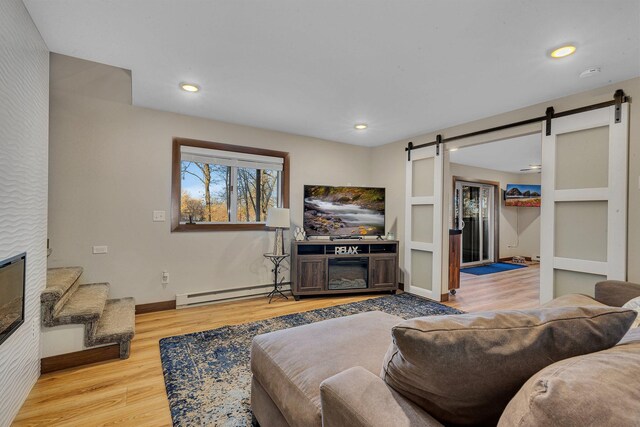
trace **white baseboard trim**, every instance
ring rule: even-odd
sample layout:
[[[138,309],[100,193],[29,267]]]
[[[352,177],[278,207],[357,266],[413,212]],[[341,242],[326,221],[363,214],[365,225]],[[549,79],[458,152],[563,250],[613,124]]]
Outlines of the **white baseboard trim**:
[[[409,286],[407,292],[410,293],[427,298],[431,299],[435,299],[433,297],[433,292],[425,289],[413,286]],[[439,301],[439,295],[437,300],[435,301]]]
[[[241,288],[205,291],[181,294],[176,294],[176,308],[179,309],[227,301],[232,300],[249,298],[257,296],[266,295],[273,290],[273,284],[267,284]],[[280,286],[282,292],[290,293],[290,283],[286,282]]]

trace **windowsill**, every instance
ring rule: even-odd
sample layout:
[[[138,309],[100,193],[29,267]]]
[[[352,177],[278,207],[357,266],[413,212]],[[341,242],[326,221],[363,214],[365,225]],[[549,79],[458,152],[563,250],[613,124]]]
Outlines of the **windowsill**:
[[[246,224],[238,223],[196,224],[179,224],[171,229],[172,232],[188,232],[211,231],[267,231],[269,230],[264,223],[244,223]]]

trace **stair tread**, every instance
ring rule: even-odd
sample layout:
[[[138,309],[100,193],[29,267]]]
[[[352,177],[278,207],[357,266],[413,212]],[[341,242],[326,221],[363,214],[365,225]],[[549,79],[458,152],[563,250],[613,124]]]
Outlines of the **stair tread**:
[[[80,324],[98,320],[103,312],[107,301],[109,290],[109,283],[94,283],[80,285],[73,295],[68,300],[54,317],[55,324]]]
[[[83,272],[83,267],[61,267],[59,268],[51,268],[47,270],[47,281],[46,286],[41,296],[43,302],[49,300],[56,300],[61,298],[74,284]]]
[[[132,339],[135,332],[135,300],[132,298],[122,298],[120,299],[113,299],[107,300],[104,310],[97,324],[96,330],[91,340],[93,345],[102,344],[106,344],[130,340]]]

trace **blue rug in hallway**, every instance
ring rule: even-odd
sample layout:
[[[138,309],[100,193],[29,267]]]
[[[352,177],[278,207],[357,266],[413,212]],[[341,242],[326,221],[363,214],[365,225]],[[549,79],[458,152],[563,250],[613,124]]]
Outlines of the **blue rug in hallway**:
[[[496,273],[518,269],[522,268],[526,268],[528,266],[521,264],[499,263],[494,263],[490,264],[481,266],[464,268],[460,270],[463,273],[471,274],[476,275],[483,275]]]
[[[174,426],[249,426],[251,421],[250,400],[250,347],[253,337],[260,334],[338,317],[376,310],[400,316],[406,319],[423,316],[454,314],[462,312],[438,303],[404,293],[305,312],[282,316],[251,323],[229,326],[207,331],[160,339],[160,351],[165,384]]]

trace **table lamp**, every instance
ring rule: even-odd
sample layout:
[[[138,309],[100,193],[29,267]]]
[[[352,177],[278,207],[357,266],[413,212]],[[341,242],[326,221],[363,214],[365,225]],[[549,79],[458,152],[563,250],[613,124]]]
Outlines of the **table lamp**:
[[[275,233],[273,254],[278,255],[284,255],[284,247],[283,230],[290,228],[290,216],[289,209],[285,208],[278,208],[272,207],[268,209],[267,216],[266,227],[275,228]]]

